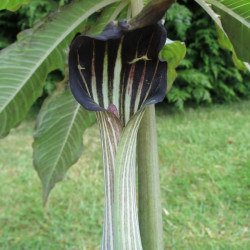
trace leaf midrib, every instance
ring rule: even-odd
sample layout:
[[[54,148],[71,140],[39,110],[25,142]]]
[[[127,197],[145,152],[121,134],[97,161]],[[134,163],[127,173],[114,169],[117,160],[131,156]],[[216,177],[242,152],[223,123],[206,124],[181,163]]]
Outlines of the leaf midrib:
[[[195,0],[197,3],[198,4],[207,12],[222,30],[223,30],[222,26],[221,21],[218,17],[218,16],[208,4],[208,3],[203,0]]]
[[[215,6],[223,11],[227,13],[243,24],[248,28],[250,29],[250,23],[245,19],[231,9],[226,6],[223,4],[215,0],[206,0],[206,2],[211,4]]]
[[[55,160],[54,166],[53,167],[50,172],[49,178],[48,179],[49,181],[48,182],[50,186],[51,178],[52,176],[61,156],[64,149],[67,141],[69,137],[69,135],[72,129],[77,115],[80,108],[81,108],[80,104],[77,104],[76,108],[73,114],[71,121],[67,130],[67,132],[64,138],[63,143],[56,159]]]
[[[46,59],[64,39],[66,37],[79,25],[91,14],[89,13],[93,13],[95,12],[101,8],[106,6],[117,1],[118,0],[104,0],[89,10],[73,23],[55,42],[53,46],[49,49],[47,53],[46,52],[42,58],[35,64],[29,75],[25,78],[20,86],[11,96],[5,104],[6,105],[3,105],[0,111],[0,113],[4,110],[19,92],[23,87],[29,80]]]

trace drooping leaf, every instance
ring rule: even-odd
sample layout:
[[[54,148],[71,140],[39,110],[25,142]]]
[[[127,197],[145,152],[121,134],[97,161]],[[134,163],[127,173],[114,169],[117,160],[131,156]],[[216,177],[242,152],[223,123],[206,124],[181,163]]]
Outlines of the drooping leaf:
[[[14,11],[18,9],[22,4],[25,4],[31,1],[29,0],[1,0],[0,5],[0,10],[6,9],[9,10]]]
[[[229,39],[225,34],[220,28],[217,24],[216,26],[216,30],[218,38],[218,40],[220,44],[223,48],[232,52],[232,58],[234,63],[237,68],[241,70],[245,70],[247,69],[244,63],[245,62],[243,62],[237,58],[237,56],[233,46]]]
[[[224,31],[229,38],[234,48],[239,59],[246,62],[250,63],[250,52],[249,48],[250,34],[250,0],[236,0],[238,1],[232,0],[194,0],[199,4],[200,4]]]
[[[168,81],[167,93],[171,88],[173,83],[177,76],[176,70],[175,70],[177,67],[181,62],[185,56],[186,52],[186,48],[185,43],[178,41],[173,41],[169,39],[167,39],[167,41],[162,50],[161,49],[161,53],[160,57],[164,60],[167,61],[168,65],[167,74],[167,83]]]
[[[83,109],[75,100],[68,86],[65,90],[57,91],[45,101],[39,114],[34,137],[34,142],[33,146],[34,150],[34,165],[43,185],[43,200],[45,204],[50,191],[58,181],[61,181],[69,167],[77,161],[81,154],[82,150],[82,133],[95,122],[95,116],[94,114]]]
[[[98,111],[104,110],[112,112],[116,112],[123,125],[140,109],[148,105],[156,103],[163,100],[166,92],[167,72],[167,67],[166,63],[159,60],[158,55],[164,44],[166,39],[166,33],[163,25],[157,24],[133,31],[125,31],[111,22],[100,36],[78,36],[71,45],[69,56],[69,75],[71,87],[73,93],[78,102],[82,104],[87,110]]]
[[[33,103],[41,94],[44,80],[49,72],[57,68],[64,67],[69,44],[75,34],[81,30],[83,21],[94,12],[103,7],[115,2],[116,0],[86,0],[82,1],[76,1],[68,6],[64,6],[61,10],[51,15],[33,28],[24,32],[18,37],[18,41],[4,50],[0,52],[0,122],[0,137],[6,135],[12,127],[14,127],[22,120]]]

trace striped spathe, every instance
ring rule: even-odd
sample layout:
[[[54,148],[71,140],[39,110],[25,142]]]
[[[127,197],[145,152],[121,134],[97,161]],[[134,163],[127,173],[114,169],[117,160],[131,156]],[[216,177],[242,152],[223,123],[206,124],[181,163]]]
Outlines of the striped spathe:
[[[124,126],[135,113],[139,110],[150,104],[154,104],[163,100],[166,94],[167,70],[167,63],[159,60],[158,55],[165,43],[166,39],[166,32],[163,25],[157,24],[131,31],[124,30],[114,23],[110,23],[100,36],[89,36],[81,35],[75,38],[71,45],[69,56],[69,73],[71,89],[76,99],[85,109],[93,111],[100,111],[104,110],[112,112],[117,112],[119,119]]]

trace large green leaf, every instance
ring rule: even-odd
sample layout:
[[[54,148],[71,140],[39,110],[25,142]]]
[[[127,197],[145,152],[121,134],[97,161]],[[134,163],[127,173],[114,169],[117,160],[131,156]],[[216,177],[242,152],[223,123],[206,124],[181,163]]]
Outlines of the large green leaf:
[[[216,27],[216,29],[219,43],[223,48],[232,52],[232,59],[236,67],[241,70],[245,70],[247,69],[245,63],[240,60],[239,60],[237,56],[234,48],[228,37],[225,34],[220,28],[217,24]]]
[[[176,70],[175,70],[177,67],[181,62],[185,56],[186,52],[186,48],[185,43],[178,41],[173,41],[169,39],[167,39],[167,41],[162,50],[161,51],[161,58],[166,61],[168,62],[167,77],[167,85],[168,83],[167,89],[167,93],[171,88],[173,83],[177,76]]]
[[[33,145],[34,149],[34,165],[43,184],[43,201],[46,202],[50,190],[54,187],[55,183],[62,180],[69,167],[77,161],[81,154],[82,150],[82,135],[86,128],[90,127],[95,121],[95,114],[84,110],[75,100],[69,88],[65,90],[57,91],[45,101],[40,111],[34,136],[35,140]]]
[[[23,4],[30,2],[30,0],[1,0],[0,6],[0,10],[6,9],[9,10],[14,11],[16,10]]]
[[[53,14],[49,15],[47,19],[37,25],[33,29],[25,31],[18,37],[18,41],[4,50],[0,54],[0,122],[0,137],[6,135],[12,127],[15,127],[25,116],[30,107],[33,103],[41,94],[44,80],[50,71],[65,65],[68,48],[70,42],[76,33],[81,30],[83,21],[89,16],[101,8],[118,0],[84,0],[76,1]]]
[[[207,12],[225,32],[231,41],[239,59],[246,62],[250,62],[250,51],[249,47],[250,35],[250,0],[194,0],[204,8]]]

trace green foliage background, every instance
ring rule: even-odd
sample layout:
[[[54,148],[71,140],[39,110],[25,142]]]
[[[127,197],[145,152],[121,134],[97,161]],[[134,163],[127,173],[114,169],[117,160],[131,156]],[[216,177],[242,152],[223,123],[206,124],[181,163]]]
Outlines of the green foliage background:
[[[215,102],[219,103],[228,102],[250,97],[250,75],[248,72],[240,71],[234,66],[231,56],[231,52],[223,50],[217,40],[217,36],[215,26],[210,17],[193,1],[180,0],[167,11],[165,25],[168,32],[168,37],[172,40],[176,40],[185,41],[187,48],[187,54],[185,58],[178,69],[178,77],[167,97],[168,103],[173,103],[180,108],[183,108],[184,103],[191,102],[197,104]],[[16,12],[4,11],[0,11],[0,50],[15,41],[17,34],[24,29],[30,28],[49,13],[56,10],[60,6],[71,1],[69,0],[34,0],[28,4],[23,6]],[[55,89],[55,84],[63,79],[64,73],[64,69],[52,72],[48,75],[44,89],[44,94],[37,103],[41,103],[45,97]]]
[[[250,97],[250,76],[249,72],[239,71],[233,64],[231,52],[223,50],[218,41],[215,26],[211,18],[193,1],[181,0],[169,9],[166,15],[166,26],[168,33],[168,37],[172,40],[178,40],[185,41],[187,48],[187,53],[185,58],[178,69],[178,77],[167,97],[168,101],[174,103],[181,109],[185,102],[194,102],[198,104],[202,102],[215,102],[219,103],[228,102]]]

